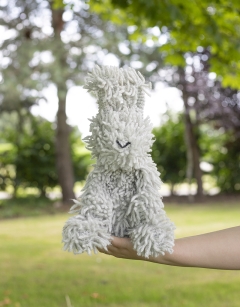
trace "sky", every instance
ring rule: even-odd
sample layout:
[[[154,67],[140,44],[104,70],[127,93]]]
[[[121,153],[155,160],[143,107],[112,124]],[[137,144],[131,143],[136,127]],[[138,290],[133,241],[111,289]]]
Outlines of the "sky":
[[[89,132],[90,121],[88,119],[96,115],[97,109],[96,99],[89,94],[86,90],[79,86],[74,86],[69,91],[67,96],[66,113],[67,111],[68,123],[71,125],[77,126],[82,134],[82,137],[88,136]],[[180,91],[175,88],[167,87],[162,83],[158,83],[155,90],[150,92],[151,97],[145,95],[146,99],[145,101],[144,116],[149,116],[154,126],[160,126],[162,115],[169,109],[177,112],[178,111],[182,110],[183,106],[183,100],[182,102]],[[35,115],[39,115],[51,121],[54,121],[56,115],[58,102],[55,88],[53,86],[45,90],[44,94],[47,100],[47,102],[42,101],[39,106],[34,106],[31,111]]]

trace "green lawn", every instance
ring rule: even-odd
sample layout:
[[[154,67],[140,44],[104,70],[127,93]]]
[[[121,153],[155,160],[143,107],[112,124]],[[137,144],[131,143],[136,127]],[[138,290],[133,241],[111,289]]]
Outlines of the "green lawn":
[[[25,307],[67,307],[66,296],[70,298],[73,307],[101,307],[105,306],[112,307],[201,307],[240,307],[240,271],[227,271],[187,268],[180,268],[160,265],[144,262],[117,259],[101,254],[91,256],[85,255],[75,256],[61,250],[61,231],[68,214],[59,214],[58,215],[23,218],[0,221],[0,306]],[[175,223],[177,227],[176,236],[181,237],[220,229],[240,225],[240,204],[218,205],[214,204],[210,206],[202,205],[167,205],[166,209],[170,217]]]

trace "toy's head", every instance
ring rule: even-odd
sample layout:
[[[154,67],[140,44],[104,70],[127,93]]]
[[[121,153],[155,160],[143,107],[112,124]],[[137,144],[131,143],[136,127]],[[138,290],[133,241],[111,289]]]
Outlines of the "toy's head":
[[[151,134],[152,127],[149,117],[143,118],[144,97],[145,87],[151,88],[151,84],[146,84],[143,76],[132,68],[121,68],[105,66],[101,67],[96,66],[93,71],[89,75],[85,89],[96,92],[98,99],[98,114],[91,119],[90,130],[92,134],[84,139],[87,144],[87,148],[92,151],[92,156],[98,158],[98,164],[102,164],[107,169],[115,170],[119,169],[129,170],[133,168],[137,169],[142,167],[146,158],[151,150],[151,146],[153,142],[153,134]]]

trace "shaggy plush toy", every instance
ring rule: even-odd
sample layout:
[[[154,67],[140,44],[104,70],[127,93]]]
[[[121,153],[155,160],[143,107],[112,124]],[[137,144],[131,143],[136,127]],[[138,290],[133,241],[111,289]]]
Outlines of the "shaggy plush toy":
[[[74,200],[75,204],[69,212],[78,214],[68,220],[63,229],[63,237],[64,249],[77,253],[96,251],[98,247],[107,249],[107,245],[111,244],[111,235],[121,237],[130,237],[137,254],[148,258],[150,255],[155,257],[166,252],[171,252],[174,244],[174,225],[166,215],[159,190],[161,183],[157,169],[149,153],[153,141],[151,132],[152,128],[149,117],[143,119],[144,95],[146,88],[151,88],[151,84],[146,84],[142,75],[131,68],[121,68],[104,66],[100,68],[97,65],[89,75],[85,88],[97,94],[98,114],[91,119],[90,129],[91,135],[85,138],[88,150],[92,151],[92,155],[97,161],[92,172],[88,175],[86,183],[79,200]]]

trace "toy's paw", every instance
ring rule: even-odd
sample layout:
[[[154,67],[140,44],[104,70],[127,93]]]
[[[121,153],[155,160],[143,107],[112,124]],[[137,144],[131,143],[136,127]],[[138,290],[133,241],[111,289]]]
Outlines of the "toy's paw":
[[[156,257],[161,254],[163,255],[167,252],[172,253],[174,244],[174,231],[175,227],[173,223],[167,218],[159,224],[146,224],[139,226],[135,228],[130,231],[130,237],[133,243],[133,246],[136,251],[138,255],[147,258],[150,256]]]
[[[103,225],[101,225],[102,222],[92,218],[87,219],[80,215],[78,215],[69,219],[64,226],[62,235],[63,235],[62,241],[64,244],[64,249],[74,253],[75,254],[79,254],[85,252],[91,255],[91,249],[97,254],[97,248],[101,248],[107,250],[107,245],[111,244],[110,241],[111,236]]]

